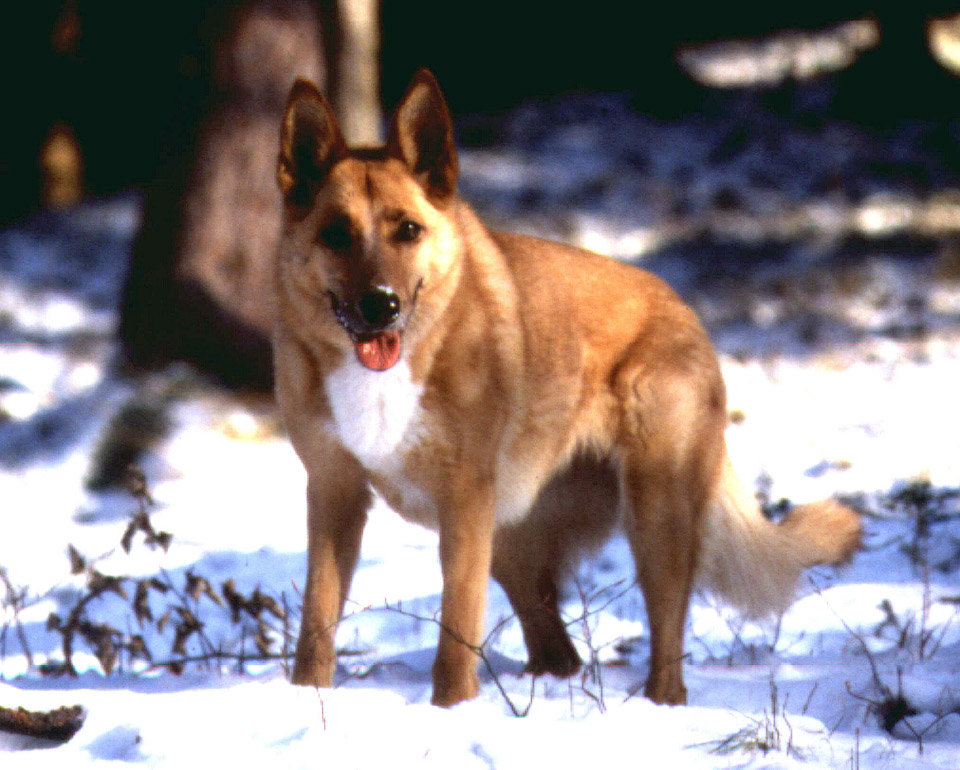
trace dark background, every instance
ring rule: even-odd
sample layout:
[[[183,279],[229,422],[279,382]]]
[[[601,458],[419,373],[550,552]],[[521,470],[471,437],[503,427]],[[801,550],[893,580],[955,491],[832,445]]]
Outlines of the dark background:
[[[666,187],[676,199],[668,219],[686,222],[691,233],[651,256],[698,287],[723,285],[716,277],[757,273],[757,260],[780,261],[810,245],[766,236],[757,244],[729,231],[730,216],[753,220],[750,185],[785,191],[797,202],[819,199],[857,204],[878,191],[909,193],[918,212],[940,191],[956,189],[960,174],[960,78],[935,62],[928,47],[928,23],[959,11],[942,1],[873,5],[860,2],[773,4],[664,4],[473,2],[383,0],[379,7],[379,96],[387,115],[418,68],[435,72],[452,110],[461,146],[524,146],[532,158],[545,155],[536,138],[548,124],[562,123],[549,102],[596,104],[569,95],[615,94],[631,114],[673,125],[717,141],[708,159],[665,180],[652,171],[657,147],[646,147],[628,123],[607,145],[627,144],[608,179],[576,182],[573,167],[608,148],[577,145],[565,161],[577,188],[560,201],[531,173],[522,191],[491,190],[480,203],[486,216],[529,207],[555,224],[593,198],[602,210],[590,213],[616,218],[609,192],[634,184],[629,217]],[[5,10],[6,45],[0,46],[5,120],[0,121],[0,227],[14,225],[34,212],[136,190],[140,227],[119,268],[125,275],[118,311],[121,360],[132,371],[186,360],[230,386],[271,390],[272,264],[281,225],[281,200],[274,178],[277,128],[296,68],[311,60],[326,74],[325,88],[339,114],[362,102],[343,75],[364,70],[350,58],[344,3],[359,0],[244,0],[230,3],[177,0],[155,5],[101,0],[61,0]],[[791,39],[783,30],[827,32],[843,21],[875,19],[881,40],[843,70],[726,89],[697,84],[678,65],[678,53],[715,41],[733,51],[736,42]],[[929,259],[958,251],[955,223],[939,234],[899,233],[911,241],[900,252]],[[853,144],[837,169],[819,164],[820,150],[794,152],[791,142],[834,137],[840,126]],[[705,203],[698,191],[739,155],[753,157],[750,177],[719,185]],[[616,131],[613,116],[590,114],[594,132]],[[534,107],[520,129],[514,115],[519,104]],[[862,262],[862,249],[844,247],[844,258]],[[960,22],[954,20],[955,48],[960,51]],[[864,233],[845,234],[847,246]]]
[[[526,99],[577,91],[629,91],[641,111],[666,116],[697,110],[704,95],[675,65],[674,56],[680,46],[703,41],[755,37],[783,28],[811,29],[870,14],[881,22],[883,42],[852,69],[858,71],[834,106],[859,122],[877,122],[921,115],[953,116],[958,102],[952,78],[930,60],[924,42],[924,20],[958,10],[954,4],[940,2],[898,3],[879,6],[858,2],[773,4],[717,3],[526,3],[504,0],[464,3],[435,0],[408,2],[388,0],[382,4],[381,92],[386,106],[396,102],[414,70],[424,65],[436,72],[455,115],[502,111]],[[185,151],[195,139],[196,123],[210,97],[210,51],[226,20],[239,4],[172,0],[162,3],[68,0],[64,2],[20,3],[4,10],[5,41],[0,50],[5,83],[0,148],[0,223],[9,222],[40,204],[37,155],[53,123],[70,126],[83,153],[85,192],[99,196],[150,182],[159,166]]]

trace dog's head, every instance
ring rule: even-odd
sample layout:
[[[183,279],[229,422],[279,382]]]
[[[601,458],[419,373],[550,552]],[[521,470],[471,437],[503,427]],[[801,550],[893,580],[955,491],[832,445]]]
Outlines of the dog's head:
[[[430,297],[451,278],[459,253],[452,216],[458,166],[450,116],[436,80],[424,69],[417,74],[394,113],[386,145],[379,148],[351,148],[346,145],[329,104],[311,83],[298,79],[290,93],[281,129],[278,181],[284,196],[285,226],[279,254],[278,279],[281,302],[296,305],[298,322],[311,324],[326,342],[346,351],[351,348],[362,365],[375,370],[390,369],[401,357],[405,339],[429,313]]]

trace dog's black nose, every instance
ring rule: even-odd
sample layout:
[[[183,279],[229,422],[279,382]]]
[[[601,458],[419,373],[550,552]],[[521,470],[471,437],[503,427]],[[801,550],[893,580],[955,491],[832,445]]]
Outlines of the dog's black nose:
[[[383,330],[399,317],[401,304],[400,299],[395,293],[386,288],[377,288],[363,294],[359,299],[358,307],[362,321],[372,330]]]

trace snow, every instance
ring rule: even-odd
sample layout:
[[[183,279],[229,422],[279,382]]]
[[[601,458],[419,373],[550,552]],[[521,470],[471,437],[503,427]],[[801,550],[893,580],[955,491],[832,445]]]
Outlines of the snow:
[[[258,659],[253,641],[259,624],[249,613],[236,622],[207,595],[185,596],[187,581],[202,575],[221,597],[227,580],[246,598],[257,589],[290,610],[289,621],[262,615],[274,654],[293,644],[305,566],[305,475],[268,407],[222,394],[178,368],[137,381],[123,380],[112,367],[116,296],[140,204],[128,196],[37,219],[0,234],[0,565],[13,596],[0,584],[0,705],[42,711],[79,703],[87,715],[81,731],[61,745],[0,733],[0,767],[106,768],[122,762],[176,768],[207,766],[520,768],[630,762],[656,767],[727,768],[955,768],[960,766],[960,483],[960,415],[955,386],[960,380],[960,286],[934,279],[934,256],[908,261],[879,244],[850,270],[822,241],[844,226],[869,232],[886,226],[866,204],[843,217],[825,200],[800,204],[788,188],[809,185],[817,169],[805,167],[754,207],[752,228],[807,203],[825,223],[809,244],[776,258],[726,267],[699,254],[650,252],[680,242],[711,219],[710,202],[725,185],[741,189],[750,208],[749,169],[767,162],[759,144],[719,169],[709,162],[711,149],[731,128],[720,119],[712,144],[701,123],[655,124],[602,97],[590,106],[577,99],[519,109],[506,125],[504,147],[464,151],[464,188],[493,220],[638,259],[671,278],[702,313],[717,341],[734,419],[727,435],[736,466],[770,503],[843,495],[867,511],[865,548],[847,568],[813,570],[779,624],[745,624],[706,597],[695,597],[688,624],[686,673],[689,707],[658,707],[640,696],[649,656],[646,621],[625,541],[617,536],[578,569],[562,603],[586,669],[571,681],[523,676],[524,644],[503,593],[491,584],[482,687],[480,698],[445,711],[428,705],[440,586],[436,535],[404,522],[380,502],[372,512],[337,646],[341,653],[335,689],[292,688],[278,659]],[[152,528],[174,535],[168,550],[149,546],[138,531],[128,554],[119,543],[141,503],[123,490],[87,490],[91,458],[114,414],[131,399],[171,392],[168,431],[141,462],[155,504],[147,507]],[[90,619],[143,638],[157,665],[121,653],[117,670],[106,677],[93,650],[77,637],[73,660],[79,676],[44,677],[37,667],[63,661],[59,634],[46,628],[51,612],[64,619],[88,591],[87,575],[70,573],[69,544],[103,575],[124,577],[127,599],[106,590],[85,607]],[[800,134],[791,151],[856,166],[864,143],[847,126],[828,127],[818,136]],[[204,625],[184,646],[194,661],[177,677],[167,667],[178,607],[191,609]],[[139,622],[130,604],[136,582],[157,576],[180,592],[149,592],[153,622]],[[659,154],[620,179],[615,161],[639,136]],[[885,731],[876,713],[899,695],[916,711]],[[678,221],[673,209],[680,198],[695,223]],[[932,494],[918,520],[911,498]],[[787,275],[794,281],[786,292],[770,290]],[[162,632],[154,622],[168,609],[172,619]],[[531,207],[526,196],[538,184],[541,198]],[[231,655],[211,663],[211,647]],[[685,183],[677,170],[699,168]],[[577,199],[591,184],[602,192]]]

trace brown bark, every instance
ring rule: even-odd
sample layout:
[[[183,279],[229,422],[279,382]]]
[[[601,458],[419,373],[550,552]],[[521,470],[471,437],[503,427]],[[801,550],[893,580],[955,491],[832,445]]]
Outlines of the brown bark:
[[[235,6],[210,22],[208,61],[209,91],[190,152],[172,162],[147,190],[141,230],[136,241],[121,310],[120,336],[126,362],[141,366],[160,365],[172,360],[187,360],[229,385],[268,390],[272,381],[269,337],[272,324],[272,263],[280,229],[281,200],[275,177],[280,119],[289,89],[298,76],[325,86],[325,67],[319,15],[313,3],[290,0],[251,0]]]
[[[62,742],[69,741],[83,725],[85,717],[81,706],[61,707],[50,711],[42,712],[29,711],[23,708],[11,709],[0,706],[0,731],[32,737]]]

